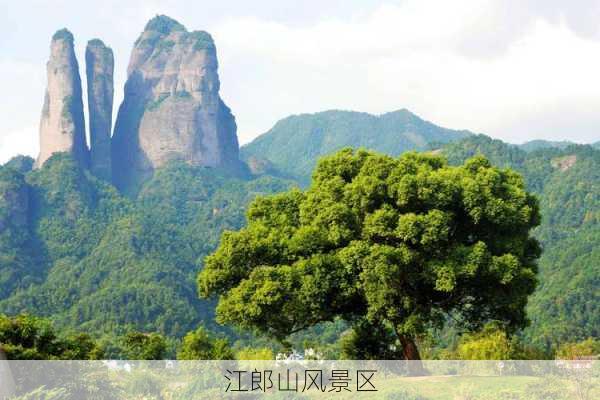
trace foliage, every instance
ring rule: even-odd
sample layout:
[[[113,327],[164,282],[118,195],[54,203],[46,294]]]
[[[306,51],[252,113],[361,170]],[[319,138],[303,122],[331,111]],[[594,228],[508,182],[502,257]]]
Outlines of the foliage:
[[[351,330],[347,332],[340,338],[341,346],[341,353],[340,358],[346,360],[366,360],[379,359],[388,360],[402,358],[402,354],[396,347],[396,337],[392,329],[388,326],[370,323],[367,319],[354,324]]]
[[[74,39],[72,34],[68,29],[64,28],[55,32],[52,37],[52,40],[65,40],[72,43]]]
[[[23,174],[31,171],[33,167],[35,161],[32,157],[21,155],[13,157],[7,162],[2,166],[4,167],[11,168]]]
[[[440,326],[448,313],[454,312],[470,330],[479,327],[489,320],[500,320],[511,330],[526,324],[524,306],[535,285],[536,261],[540,249],[528,231],[539,223],[537,200],[525,191],[522,177],[511,171],[494,168],[482,157],[470,159],[461,167],[448,167],[442,157],[410,153],[396,159],[367,151],[346,149],[321,160],[313,176],[312,186],[305,193],[295,190],[269,197],[258,198],[248,207],[247,227],[237,232],[225,232],[215,253],[208,257],[198,279],[199,291],[203,297],[218,295],[217,320],[222,323],[233,323],[244,329],[254,329],[282,340],[291,334],[321,322],[340,317],[349,321],[367,319],[370,323],[391,326],[406,358],[419,358],[413,340],[432,326]]]
[[[145,27],[144,31],[155,31],[160,33],[164,35],[167,35],[173,31],[185,31],[185,27],[181,24],[175,20],[167,16],[163,15],[157,15],[150,20],[149,20]]]
[[[50,318],[61,328],[74,326],[98,336],[108,335],[107,342],[130,331],[157,332],[178,339],[202,322],[210,329],[217,329],[212,319],[214,303],[198,299],[195,287],[195,276],[204,256],[215,249],[221,230],[241,228],[245,204],[255,196],[288,188],[291,183],[266,176],[248,181],[233,178],[217,170],[174,163],[158,171],[134,199],[123,197],[110,185],[93,177],[65,154],[55,154],[43,166],[24,176],[11,168],[0,167],[0,222],[16,202],[2,203],[3,184],[10,193],[23,189],[30,204],[28,220],[22,225],[7,224],[7,232],[0,231],[0,309],[12,315],[25,311]],[[111,356],[120,357],[117,346]]]
[[[556,357],[560,359],[574,360],[583,357],[596,356],[600,355],[600,340],[593,338],[589,338],[580,342],[572,343],[565,343],[561,344],[557,351]]]
[[[284,176],[292,176],[304,187],[310,183],[311,174],[319,158],[348,146],[363,147],[395,156],[409,150],[426,150],[431,142],[444,143],[471,135],[466,131],[456,131],[443,128],[423,120],[405,109],[377,116],[365,113],[333,110],[312,114],[306,114],[291,116],[277,122],[273,128],[250,143],[241,148],[241,154],[244,159],[266,159]]]
[[[103,350],[86,334],[76,334],[68,336],[59,336],[55,331],[50,321],[27,315],[21,315],[10,317],[0,313],[0,347],[10,360],[46,360],[55,359],[72,360],[99,359],[103,358]]]
[[[128,359],[135,360],[158,360],[163,359],[166,352],[167,347],[165,338],[159,334],[153,333],[150,334],[138,332],[130,332],[123,337],[123,347],[125,355]]]
[[[443,151],[452,164],[459,164],[476,154],[482,154],[492,160],[494,164],[513,168],[524,176],[528,189],[539,195],[542,223],[533,233],[540,241],[544,250],[539,262],[540,270],[538,288],[529,301],[528,313],[533,325],[524,331],[524,340],[550,351],[560,343],[600,336],[600,293],[597,289],[600,285],[600,250],[597,245],[600,240],[600,162],[600,152],[589,146],[576,145],[543,147],[528,153],[514,146],[480,135],[447,145]]]
[[[461,339],[455,354],[457,359],[468,360],[506,360],[513,359],[512,355],[513,351],[511,341],[505,331],[491,325],[486,327],[482,331],[472,334],[466,333]]]
[[[235,359],[240,360],[274,360],[275,356],[273,352],[270,348],[262,347],[264,348],[254,348],[246,347],[236,352]]]
[[[221,338],[215,338],[202,326],[193,331],[188,333],[183,339],[181,347],[177,354],[177,358],[181,360],[228,360],[233,359],[233,352],[230,347],[227,339]]]

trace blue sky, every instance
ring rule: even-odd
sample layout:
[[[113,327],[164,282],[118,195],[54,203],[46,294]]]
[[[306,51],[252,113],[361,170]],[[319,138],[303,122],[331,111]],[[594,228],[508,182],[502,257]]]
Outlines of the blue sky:
[[[0,27],[0,49],[0,163],[17,153],[37,154],[38,126],[45,85],[45,68],[51,34],[64,26],[74,32],[81,73],[85,43],[98,36],[114,49],[116,64],[115,110],[121,101],[130,49],[148,19],[157,14],[170,15],[191,30],[208,30],[215,38],[219,57],[222,96],[237,118],[240,141],[244,143],[269,129],[277,120],[288,115],[330,109],[346,109],[378,113],[407,108],[426,119],[445,127],[468,129],[516,143],[537,138],[583,142],[600,141],[600,0],[470,0],[440,1],[418,0],[380,1],[283,1],[108,1],[98,2],[61,0],[51,1],[0,1]]]

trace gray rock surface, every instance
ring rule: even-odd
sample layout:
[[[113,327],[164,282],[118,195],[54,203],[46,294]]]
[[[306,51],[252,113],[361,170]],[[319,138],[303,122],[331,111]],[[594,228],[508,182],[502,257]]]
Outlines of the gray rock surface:
[[[114,71],[114,59],[112,50],[99,39],[94,39],[88,42],[85,55],[86,63],[90,140],[90,169],[97,176],[109,182],[112,178],[111,155],[111,147],[110,143],[111,137],[113,101],[114,91],[113,77]]]
[[[208,33],[201,31],[188,32],[183,25],[165,16],[158,16],[149,21],[133,48],[130,60],[124,98],[119,110],[112,141],[113,181],[121,190],[133,191],[159,167],[172,160],[181,160],[193,165],[218,167],[234,171],[241,169],[235,119],[230,110],[220,98],[217,55],[213,39]]]
[[[54,152],[70,152],[82,166],[87,166],[89,155],[86,142],[81,83],[77,60],[75,55],[73,35],[65,28],[56,32],[52,39],[50,49],[50,56],[47,66],[47,86],[40,124],[40,152],[35,165],[38,169]]]

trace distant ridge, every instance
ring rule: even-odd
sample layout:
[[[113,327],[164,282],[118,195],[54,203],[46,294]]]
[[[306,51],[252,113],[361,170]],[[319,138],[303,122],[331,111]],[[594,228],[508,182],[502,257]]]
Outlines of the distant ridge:
[[[442,144],[461,139],[472,135],[470,131],[446,129],[422,119],[405,108],[395,111],[379,115],[361,112],[332,110],[311,114],[303,114],[290,116],[279,121],[268,131],[240,149],[243,160],[253,162],[257,159],[265,159],[284,175],[293,177],[303,184],[307,184],[317,159],[321,156],[345,147],[364,147],[396,156],[408,150],[427,150],[433,143]]]
[[[524,151],[529,152],[541,149],[551,148],[564,149],[571,145],[574,145],[575,143],[568,141],[555,141],[543,140],[537,139],[539,140],[534,140],[526,142],[518,146]]]

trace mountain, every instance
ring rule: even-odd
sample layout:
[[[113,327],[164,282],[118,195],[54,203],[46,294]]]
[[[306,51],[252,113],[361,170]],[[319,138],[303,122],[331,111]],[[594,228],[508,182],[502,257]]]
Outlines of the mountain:
[[[79,68],[74,49],[74,37],[66,28],[58,31],[53,35],[50,48],[50,56],[46,66],[47,72],[47,85],[40,123],[40,150],[35,166],[40,167],[54,152],[70,152],[82,166],[88,166],[89,152],[86,142],[85,125],[83,110],[82,89]]]
[[[243,169],[240,161],[235,119],[219,95],[220,84],[217,69],[218,65],[215,45],[211,36],[205,31],[188,32],[183,25],[166,16],[157,16],[148,22],[143,32],[135,43],[130,59],[124,99],[119,109],[112,141],[113,179],[119,189],[131,190],[150,177],[155,169],[159,168],[174,160],[180,160],[192,165],[224,168],[234,172]]]
[[[88,42],[85,53],[89,119],[91,149],[90,156],[90,170],[98,177],[110,182],[112,177],[111,139],[114,90],[113,78],[114,72],[114,56],[112,50],[99,39],[93,39]]]
[[[199,300],[196,291],[195,277],[204,257],[213,250],[223,229],[239,229],[243,225],[245,205],[255,196],[286,190],[293,182],[266,176],[251,179],[239,157],[235,118],[219,96],[218,65],[214,41],[206,31],[188,32],[184,26],[167,16],[157,16],[149,21],[134,46],[130,61],[124,99],[111,137],[114,61],[112,50],[99,39],[89,40],[86,49],[86,74],[91,148],[86,142],[82,87],[72,34],[64,28],[53,36],[47,70],[48,82],[40,126],[40,154],[36,162],[26,157],[16,157],[0,168],[0,311],[12,314],[24,312],[50,317],[62,327],[77,327],[95,333],[113,334],[131,329],[162,332],[174,336],[181,336],[202,322],[210,324],[213,307],[211,303]]]
[[[574,144],[573,142],[565,141],[559,141],[537,140],[532,140],[517,146],[527,152],[529,152],[541,149],[552,148],[556,148],[563,149],[569,146]]]
[[[113,133],[111,134],[114,91],[114,54],[99,38],[88,41],[85,54],[90,137],[89,149],[86,140],[82,87],[72,34],[66,28],[56,32],[52,38],[50,56],[47,66],[47,87],[40,125],[40,152],[34,167],[39,168],[55,153],[64,152],[71,154],[83,168],[89,168],[95,176],[112,183],[122,192],[134,195],[156,170],[173,161],[182,161],[190,165],[218,168],[239,175],[247,174],[247,167],[240,159],[235,118],[219,95],[220,86],[216,46],[209,33],[202,31],[188,31],[182,24],[162,14],[150,20],[134,45],[130,58],[123,102],[120,106]]]
[[[160,168],[153,177],[143,184],[136,198],[122,196],[113,186],[98,178],[82,167],[68,153],[58,153],[47,160],[43,167],[24,173],[14,168],[15,163],[0,167],[0,309],[3,313],[16,314],[21,312],[50,317],[64,329],[76,327],[98,335],[113,335],[131,330],[156,331],[179,338],[202,322],[213,327],[212,316],[214,305],[197,297],[195,279],[204,257],[214,249],[224,229],[240,229],[244,220],[245,205],[255,196],[286,190],[291,183],[268,177],[244,180],[207,168],[174,161]]]
[[[317,113],[291,116],[279,121],[267,132],[241,148],[241,157],[250,164],[265,160],[282,174],[298,180],[303,185],[308,184],[312,170],[320,156],[333,152],[347,146],[368,148],[394,155],[398,155],[407,150],[426,150],[431,143],[444,143],[470,136],[471,132],[446,129],[424,120],[405,109],[384,114],[378,116],[366,113],[334,110]]]
[[[529,302],[528,311],[532,324],[525,332],[529,340],[547,346],[562,342],[600,336],[600,250],[598,246],[600,239],[600,151],[588,145],[572,145],[562,148],[554,146],[539,149],[530,153],[509,144],[483,136],[475,136],[448,145],[442,150],[451,163],[459,163],[476,154],[484,154],[496,165],[512,168],[524,175],[528,188],[540,198],[542,222],[533,234],[541,241],[544,251],[539,262],[539,286]]]

